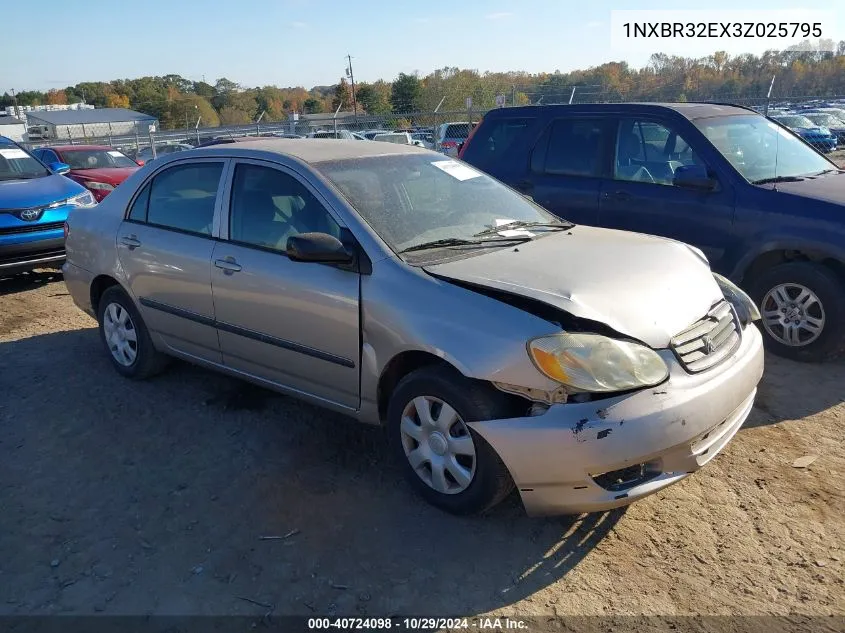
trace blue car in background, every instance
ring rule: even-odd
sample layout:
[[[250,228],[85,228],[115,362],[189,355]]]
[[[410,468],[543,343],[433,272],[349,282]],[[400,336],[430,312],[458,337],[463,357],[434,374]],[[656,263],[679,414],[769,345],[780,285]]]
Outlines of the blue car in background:
[[[771,117],[800,136],[807,142],[811,144],[818,150],[826,153],[835,150],[837,146],[837,137],[827,127],[819,126],[804,115],[796,114],[778,114]]]
[[[60,174],[69,171],[69,166],[62,163],[54,163],[47,167],[10,139],[0,136],[0,277],[42,267],[58,267],[65,258],[64,241],[64,224],[70,210],[76,207],[91,207],[97,204],[92,194],[82,186]]]

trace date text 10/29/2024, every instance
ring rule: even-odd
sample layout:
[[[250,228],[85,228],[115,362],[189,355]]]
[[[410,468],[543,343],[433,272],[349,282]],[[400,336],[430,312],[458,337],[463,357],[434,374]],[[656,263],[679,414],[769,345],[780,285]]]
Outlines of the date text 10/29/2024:
[[[446,630],[451,631],[474,630],[520,630],[525,631],[529,628],[527,622],[518,618],[498,617],[450,618],[424,617],[393,618],[364,617],[358,618],[309,618],[307,624],[309,630],[324,630],[377,631],[381,630],[418,631]]]

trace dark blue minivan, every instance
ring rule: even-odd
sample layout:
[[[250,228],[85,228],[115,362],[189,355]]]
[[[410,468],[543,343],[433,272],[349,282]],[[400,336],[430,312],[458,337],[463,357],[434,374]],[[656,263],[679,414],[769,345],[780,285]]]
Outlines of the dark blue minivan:
[[[713,269],[742,285],[758,303],[768,346],[775,353],[798,360],[823,360],[845,349],[845,172],[784,126],[744,107],[718,104],[644,104],[624,103],[499,108],[486,114],[460,151],[462,159],[529,196],[555,214],[572,222],[663,236],[695,245],[706,255]]]
[[[20,146],[7,138],[0,136],[0,277],[42,267],[58,267],[65,258],[64,241],[64,224],[70,210],[75,207],[93,207],[96,203],[92,194],[82,186],[61,174],[69,171],[69,166],[62,163],[54,163],[48,167],[41,163]]]

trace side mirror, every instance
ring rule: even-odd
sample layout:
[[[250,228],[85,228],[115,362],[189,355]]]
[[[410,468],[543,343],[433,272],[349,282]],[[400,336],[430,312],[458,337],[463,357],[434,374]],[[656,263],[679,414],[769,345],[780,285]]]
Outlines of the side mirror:
[[[705,167],[698,165],[679,166],[674,173],[673,183],[675,186],[702,191],[713,191],[717,186],[717,181],[709,175]]]
[[[66,173],[70,171],[70,167],[68,164],[61,162],[53,162],[48,165],[48,169],[52,172],[56,174],[62,174]]]
[[[145,161],[142,159],[138,159],[135,161],[139,166],[143,166],[145,165]]]
[[[353,260],[353,256],[340,240],[326,233],[312,232],[293,236],[289,238],[286,247],[286,252],[289,258],[293,261],[338,264],[350,264]]]

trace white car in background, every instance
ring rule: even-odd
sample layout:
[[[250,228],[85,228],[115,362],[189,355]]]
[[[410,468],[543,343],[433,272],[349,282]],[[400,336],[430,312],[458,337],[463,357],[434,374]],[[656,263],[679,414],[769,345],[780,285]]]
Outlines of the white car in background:
[[[374,135],[372,140],[376,141],[393,143],[397,144],[412,145],[420,147],[425,147],[423,142],[412,138],[412,134],[405,132],[388,132]]]

